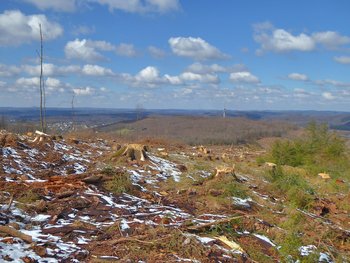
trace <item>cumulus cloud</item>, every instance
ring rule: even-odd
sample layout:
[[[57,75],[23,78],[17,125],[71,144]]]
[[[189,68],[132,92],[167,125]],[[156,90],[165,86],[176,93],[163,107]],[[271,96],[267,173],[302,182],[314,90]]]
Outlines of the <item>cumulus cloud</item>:
[[[297,51],[306,52],[314,50],[318,45],[322,46],[327,49],[335,49],[339,47],[350,43],[350,37],[346,36],[343,36],[337,32],[331,31],[316,32],[309,35],[304,33],[297,34],[293,34],[284,29],[275,28],[271,23],[262,23],[254,25],[254,40],[260,44],[260,49],[257,50],[257,54],[261,54],[266,51],[270,51],[280,53],[284,52]]]
[[[88,65],[84,65],[84,66],[82,69],[82,73],[86,75],[93,76],[113,76],[114,74],[112,70],[107,68],[101,67],[103,66],[96,65],[86,64]]]
[[[335,49],[340,46],[350,43],[350,37],[340,35],[338,32],[330,31],[327,31],[323,32],[319,32],[312,34],[312,36],[315,41],[315,42],[319,43],[323,45],[329,49]]]
[[[130,44],[122,43],[115,47],[115,49],[116,53],[121,56],[131,57],[135,57],[137,54],[136,50],[135,49],[134,45]]]
[[[296,73],[292,73],[288,75],[288,78],[292,80],[302,81],[306,81],[308,80],[308,76],[304,74]]]
[[[89,86],[85,87],[79,88],[73,88],[73,91],[75,95],[80,96],[86,96],[91,95],[95,93],[95,89]]]
[[[315,45],[314,40],[309,36],[305,34],[293,35],[285,30],[281,29],[265,30],[265,28],[261,29],[262,28],[258,27],[254,34],[254,40],[262,46],[257,52],[269,51],[280,52],[286,52],[295,50],[298,51],[310,51],[314,49]]]
[[[229,58],[229,55],[223,53],[217,48],[211,45],[207,42],[201,38],[185,37],[173,37],[168,40],[170,46],[173,53],[179,56],[188,57],[197,60],[223,59]]]
[[[79,40],[80,39],[76,39],[73,41],[69,41],[66,45],[64,50],[65,52],[66,57],[70,59],[78,59],[86,61],[92,61],[99,60],[103,59],[103,56],[96,50],[99,49],[95,46],[93,41],[89,41],[85,39]]]
[[[180,80],[181,80],[184,82],[199,81],[198,82],[215,84],[221,83],[219,77],[215,74],[201,74],[190,72],[184,72],[179,76]]]
[[[119,10],[126,12],[133,13],[165,13],[173,11],[177,11],[180,7],[180,4],[178,0],[147,0],[143,1],[139,0],[127,0],[129,1],[121,0],[89,0],[102,5],[107,5],[110,11]]]
[[[15,82],[16,85],[26,87],[31,87],[35,86],[38,87],[40,80],[38,77],[26,78],[22,77],[18,79]]]
[[[235,72],[231,73],[229,77],[230,81],[237,83],[250,83],[255,84],[253,83],[258,83],[260,82],[259,78],[254,75],[248,71],[243,71],[239,72]]]
[[[128,85],[132,87],[155,88],[163,86],[187,86],[185,87],[196,85],[200,83],[205,84],[216,84],[220,83],[220,78],[215,74],[202,74],[186,71],[178,75],[168,75],[170,74],[161,75],[159,71],[156,67],[151,66],[147,66],[136,74],[135,75],[131,75],[127,73],[117,74],[116,73],[116,77]]]
[[[85,25],[80,25],[78,26],[74,26],[72,32],[72,34],[77,36],[80,35],[88,35],[94,33],[96,30],[97,29],[93,26],[90,27]]]
[[[202,73],[200,74],[207,73],[212,73],[214,72],[223,73],[228,71],[229,70],[225,67],[217,64],[207,65],[197,62],[196,62],[187,67],[187,70],[191,72],[198,73]]]
[[[92,61],[103,60],[104,58],[101,52],[104,51],[112,51],[119,55],[131,57],[136,55],[136,50],[132,44],[127,44],[123,43],[117,46],[105,41],[96,41],[84,39],[80,40],[81,39],[76,39],[73,41],[69,41],[66,45],[64,50],[67,58],[72,59],[77,59],[85,61]]]
[[[78,3],[74,0],[52,0],[48,1],[38,0],[22,0],[25,2],[35,5],[38,9],[43,10],[51,9],[55,11],[70,12],[72,12],[76,10],[76,3]]]
[[[302,99],[310,97],[313,94],[305,90],[300,88],[296,88],[295,90],[294,88],[294,92],[293,96],[297,98]]]
[[[350,88],[350,83],[348,82],[344,82],[336,80],[330,79],[326,79],[324,80],[318,80],[314,81],[315,84],[321,86],[332,86],[340,88]]]
[[[159,48],[153,46],[150,46],[149,45],[148,50],[152,57],[157,58],[161,58],[165,57],[166,53],[165,51]]]
[[[332,94],[333,93],[328,92],[323,92],[322,95],[323,98],[327,100],[333,100],[337,98]]]
[[[64,75],[72,73],[80,73],[81,71],[81,67],[77,65],[57,66],[53,64],[49,63],[43,63],[43,71],[45,76],[51,76]],[[40,73],[40,65],[22,65],[20,69],[25,73],[32,76],[38,76]]]
[[[48,20],[45,15],[38,14],[36,15],[24,15],[21,11],[17,10],[7,10],[0,14],[0,46],[9,46],[13,45],[17,46],[26,43],[30,43],[31,41],[40,40],[40,36],[39,23],[42,27],[43,36],[45,41],[54,39],[58,37],[63,34],[63,29],[58,23]]]
[[[21,70],[19,67],[11,65],[0,64],[0,77],[10,77],[19,74]]]
[[[127,79],[132,86],[139,87],[155,88],[160,86],[161,85],[166,83],[166,79],[160,76],[159,70],[155,67],[151,66],[147,66],[149,67],[144,68],[133,77],[128,77]]]
[[[350,64],[350,56],[340,56],[338,57],[334,57],[334,60],[339,63],[344,64]]]

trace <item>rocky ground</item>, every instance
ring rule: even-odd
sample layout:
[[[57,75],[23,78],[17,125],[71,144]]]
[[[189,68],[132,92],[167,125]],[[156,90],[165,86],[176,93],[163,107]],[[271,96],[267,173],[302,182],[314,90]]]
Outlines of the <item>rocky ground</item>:
[[[309,209],[290,208],[284,197],[272,192],[264,175],[274,169],[265,165],[259,166],[254,159],[264,152],[260,149],[242,147],[214,146],[209,148],[164,144],[150,141],[142,144],[120,145],[116,142],[99,139],[84,140],[47,136],[35,140],[33,136],[17,135],[2,131],[0,135],[0,262],[215,262],[348,262],[350,253],[350,211],[339,209],[333,198],[337,198],[344,202],[350,202],[350,195],[334,195],[329,198],[319,197]],[[287,238],[294,232],[302,237],[302,243],[297,243]],[[293,229],[292,220],[299,220],[303,228]],[[338,183],[349,187],[349,182],[345,179]]]

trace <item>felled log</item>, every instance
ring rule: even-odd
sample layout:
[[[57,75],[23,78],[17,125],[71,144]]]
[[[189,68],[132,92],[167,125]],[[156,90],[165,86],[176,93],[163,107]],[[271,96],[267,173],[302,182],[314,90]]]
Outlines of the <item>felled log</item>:
[[[201,230],[214,225],[220,225],[218,224],[228,223],[233,220],[241,218],[245,216],[236,216],[234,217],[233,217],[222,219],[207,223],[199,225],[187,227],[187,230],[190,231],[201,231]]]
[[[101,182],[103,178],[103,175],[93,175],[88,177],[87,177],[81,180],[83,182],[89,184],[97,184]]]
[[[13,237],[17,237],[28,243],[32,243],[33,242],[32,237],[21,232],[11,227],[7,226],[0,226],[0,232],[7,234]]]

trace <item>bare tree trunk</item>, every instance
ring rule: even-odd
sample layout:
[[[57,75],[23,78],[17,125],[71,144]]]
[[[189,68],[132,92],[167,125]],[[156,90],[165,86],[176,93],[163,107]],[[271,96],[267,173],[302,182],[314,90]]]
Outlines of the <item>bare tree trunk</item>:
[[[72,128],[74,132],[75,129],[75,116],[74,107],[74,103],[75,93],[73,93],[71,104],[72,110]]]
[[[43,81],[43,41],[41,24],[39,24],[40,34],[40,53],[39,57],[40,61],[40,84],[39,82],[40,90],[40,119],[41,131],[44,132],[45,132],[44,126],[43,111],[43,96],[44,92]]]

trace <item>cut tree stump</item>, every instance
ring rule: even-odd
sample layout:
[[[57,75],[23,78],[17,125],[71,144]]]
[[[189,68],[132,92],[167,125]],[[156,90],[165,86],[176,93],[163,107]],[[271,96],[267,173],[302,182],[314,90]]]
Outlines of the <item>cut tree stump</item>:
[[[145,161],[149,159],[147,153],[147,148],[145,145],[137,144],[129,144],[123,147],[115,153],[113,154],[112,158],[118,158],[122,156],[124,156],[131,160],[132,161],[137,160],[141,161]]]
[[[34,140],[30,141],[33,143],[39,143],[44,142],[50,140],[51,140],[51,139],[50,135],[47,134],[37,130],[36,132],[35,130],[36,138],[35,136]]]

